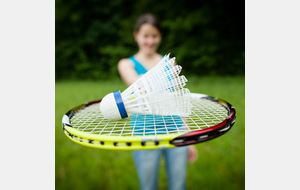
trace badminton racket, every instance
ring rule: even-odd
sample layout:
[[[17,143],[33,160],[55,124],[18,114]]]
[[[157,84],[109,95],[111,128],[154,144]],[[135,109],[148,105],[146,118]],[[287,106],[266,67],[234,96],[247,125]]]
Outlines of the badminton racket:
[[[235,122],[236,116],[236,112],[234,107],[226,101],[203,94],[191,93],[190,100],[192,107],[192,113],[187,117],[181,117],[177,115],[162,116],[160,115],[154,115],[132,114],[129,118],[115,121],[111,121],[104,118],[99,109],[101,99],[85,103],[72,109],[65,114],[62,119],[62,127],[64,132],[69,139],[79,144],[90,147],[103,149],[122,150],[131,150],[154,149],[171,148],[204,142],[218,137],[229,131]]]

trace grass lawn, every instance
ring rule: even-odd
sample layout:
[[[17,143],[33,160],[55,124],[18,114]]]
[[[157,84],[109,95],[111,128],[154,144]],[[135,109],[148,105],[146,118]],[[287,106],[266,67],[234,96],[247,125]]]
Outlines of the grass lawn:
[[[130,151],[116,151],[95,149],[79,145],[69,140],[62,131],[61,120],[63,115],[72,108],[85,102],[101,98],[108,93],[117,90],[123,91],[127,86],[119,80],[111,81],[62,81],[56,82],[55,91],[55,175],[55,185],[57,190],[64,189],[80,190],[97,189],[139,189],[138,180],[133,161],[132,156]],[[236,122],[231,130],[224,135],[216,139],[203,143],[197,144],[198,154],[198,159],[194,164],[188,163],[187,180],[187,189],[200,189],[204,190],[217,189],[240,190],[245,188],[245,77],[187,77],[189,81],[186,87],[193,93],[202,93],[217,97],[226,100],[236,108],[237,114]],[[167,189],[167,183],[166,174],[164,168],[164,160],[161,160],[161,167],[159,173],[159,189]]]

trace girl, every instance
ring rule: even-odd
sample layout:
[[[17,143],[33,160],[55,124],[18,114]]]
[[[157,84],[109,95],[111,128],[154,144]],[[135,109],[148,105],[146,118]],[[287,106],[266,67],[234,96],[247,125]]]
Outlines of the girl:
[[[158,189],[158,174],[161,155],[165,156],[168,185],[169,189],[185,189],[186,177],[186,169],[187,161],[194,162],[197,158],[197,150],[194,145],[190,146],[166,149],[148,150],[141,150],[133,151],[134,160],[140,182],[140,189]],[[139,77],[153,67],[163,58],[157,51],[161,40],[161,30],[157,19],[151,14],[144,14],[137,21],[134,33],[134,37],[139,49],[136,54],[128,58],[121,59],[118,64],[118,70],[122,79],[128,86],[135,82]]]

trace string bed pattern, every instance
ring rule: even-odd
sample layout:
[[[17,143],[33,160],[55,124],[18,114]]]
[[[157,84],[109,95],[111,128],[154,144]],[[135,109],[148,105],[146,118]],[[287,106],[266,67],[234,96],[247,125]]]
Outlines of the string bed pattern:
[[[206,99],[198,98],[194,98],[191,100],[192,108],[191,116],[182,118],[177,115],[164,116],[152,115],[146,115],[132,114],[129,118],[116,121],[109,121],[103,117],[99,109],[99,103],[93,104],[77,112],[70,120],[71,124],[74,128],[87,133],[112,136],[131,136],[140,135],[144,136],[148,135],[171,134],[204,129],[215,125],[225,120],[228,115],[228,110],[219,103]]]

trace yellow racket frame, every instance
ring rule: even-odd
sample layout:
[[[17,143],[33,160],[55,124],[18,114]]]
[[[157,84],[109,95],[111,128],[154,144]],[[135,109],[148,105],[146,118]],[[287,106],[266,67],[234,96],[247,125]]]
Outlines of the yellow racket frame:
[[[170,141],[179,136],[187,133],[188,132],[175,134],[161,135],[157,136],[151,135],[145,137],[135,136],[108,136],[86,133],[83,132],[68,126],[64,126],[64,130],[67,137],[71,140],[79,144],[90,147],[104,149],[127,150],[134,150],[153,149],[174,148],[174,145],[170,144]]]

